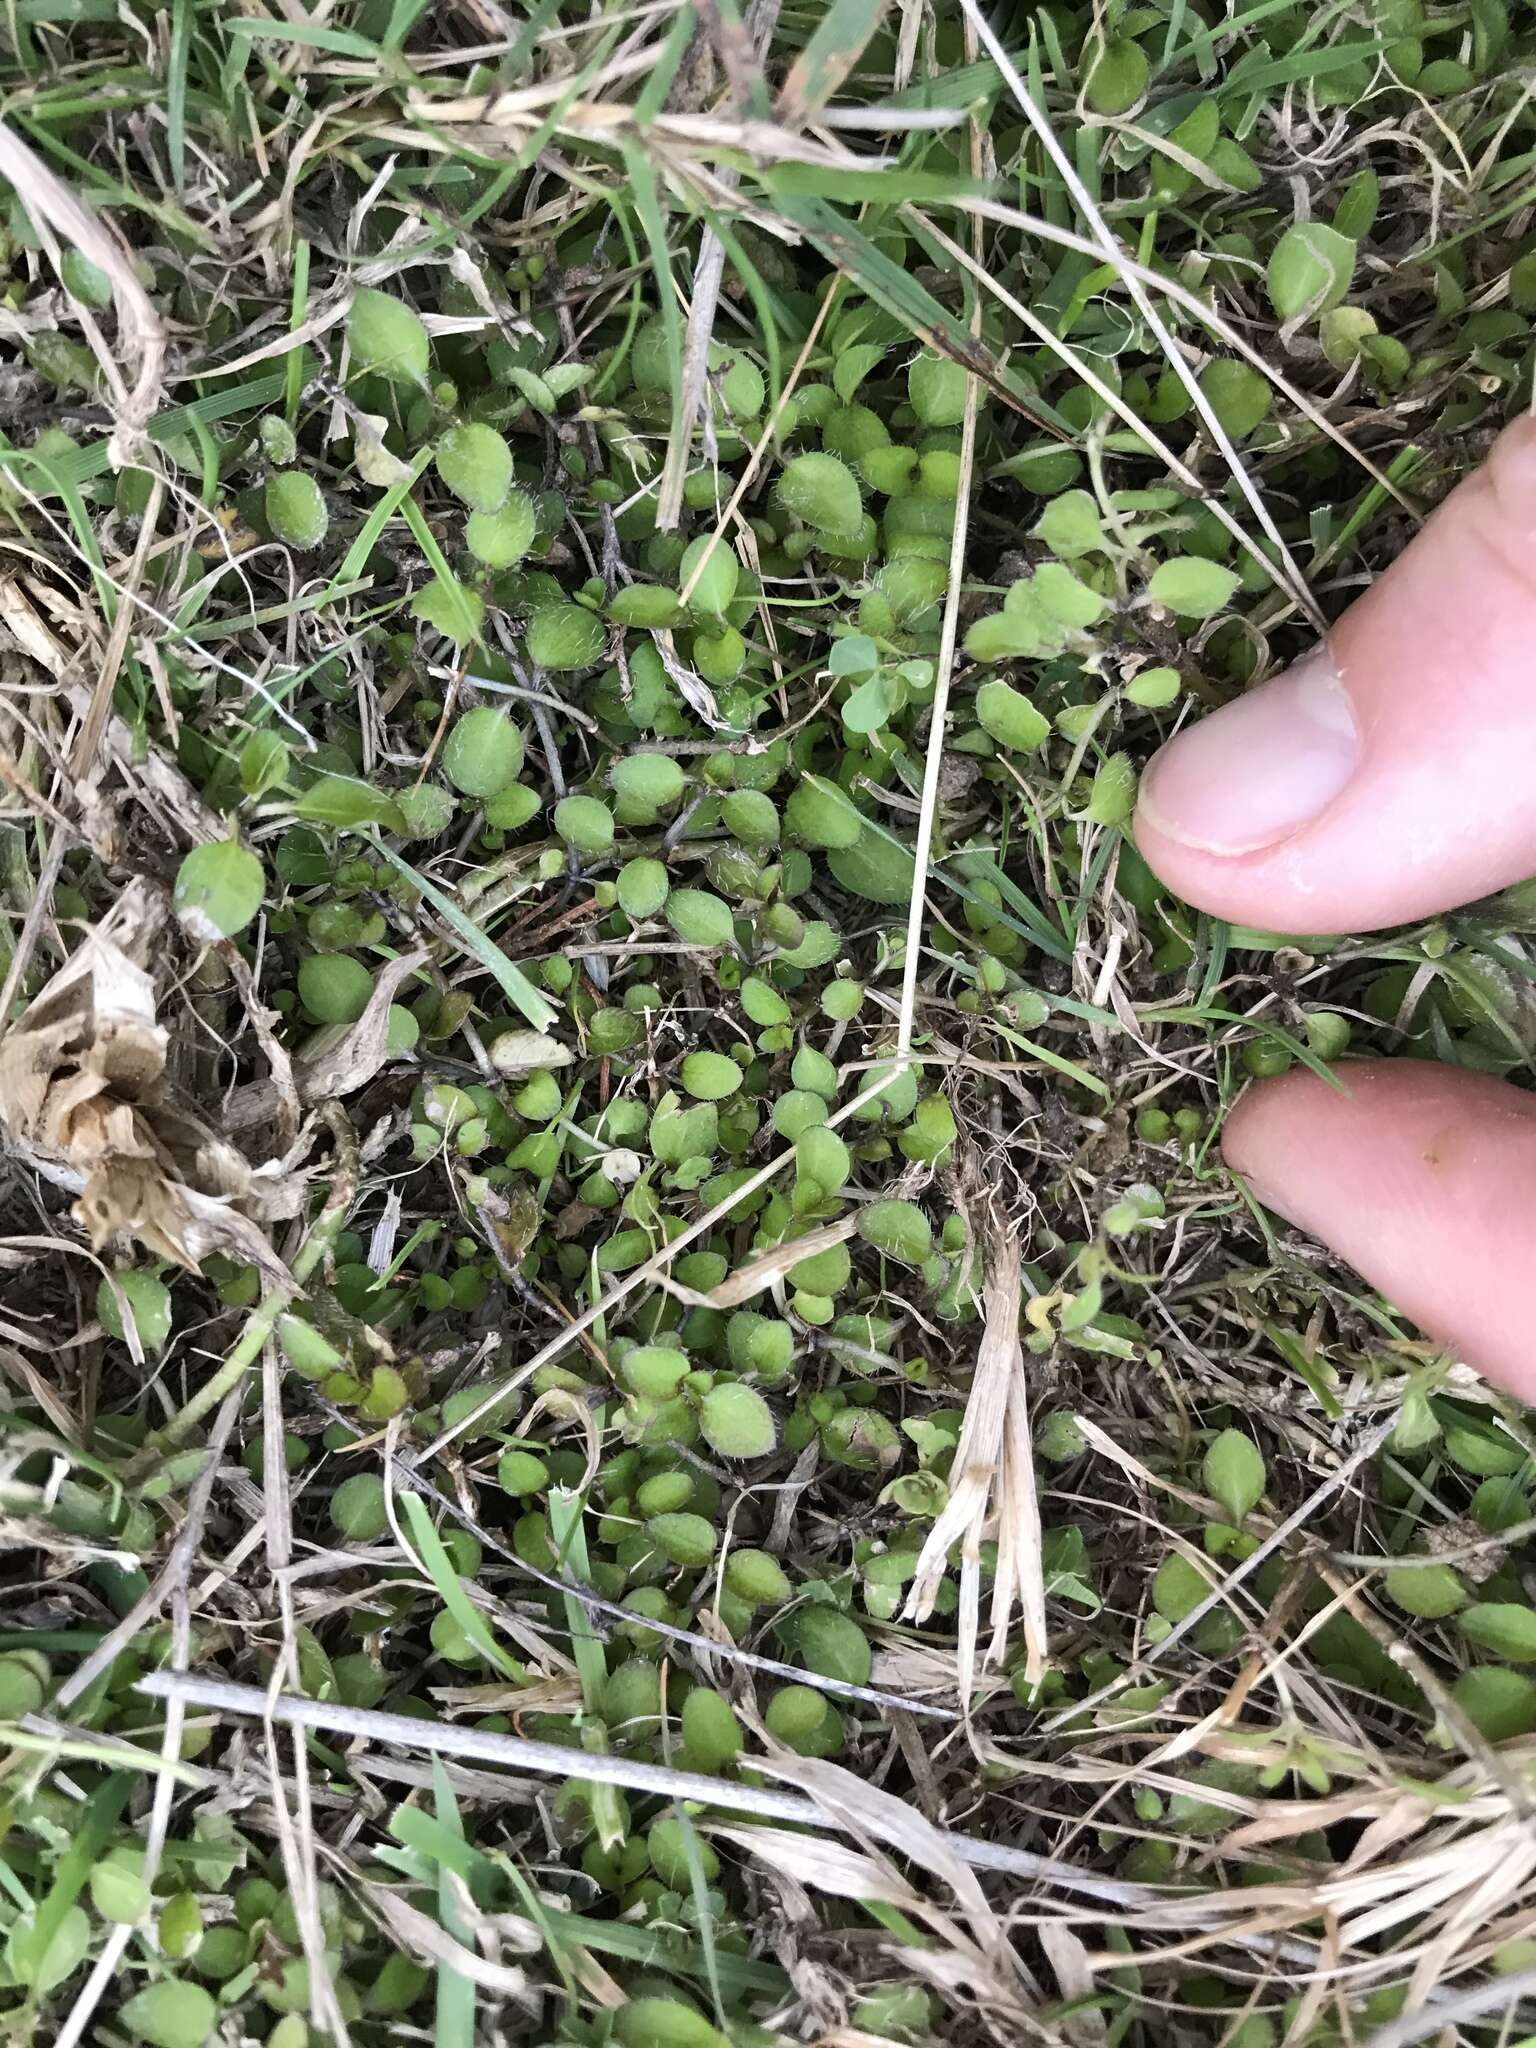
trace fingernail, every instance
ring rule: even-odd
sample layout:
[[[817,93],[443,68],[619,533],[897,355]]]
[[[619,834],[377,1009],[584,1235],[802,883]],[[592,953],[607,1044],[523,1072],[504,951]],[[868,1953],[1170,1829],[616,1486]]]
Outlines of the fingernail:
[[[1183,845],[1219,855],[1242,855],[1279,844],[1324,811],[1350,782],[1360,759],[1360,740],[1349,699],[1325,645],[1287,671],[1182,732],[1157,755],[1142,779],[1139,808],[1157,831]]]

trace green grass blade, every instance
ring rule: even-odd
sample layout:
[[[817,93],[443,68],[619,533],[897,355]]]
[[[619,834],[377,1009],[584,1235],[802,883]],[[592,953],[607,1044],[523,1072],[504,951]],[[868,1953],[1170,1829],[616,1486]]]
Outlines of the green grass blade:
[[[558,1013],[514,963],[489,938],[444,892],[382,842],[374,841],[381,856],[419,889],[424,897],[464,942],[468,951],[497,982],[510,1002],[534,1029],[547,1032],[556,1021]]]

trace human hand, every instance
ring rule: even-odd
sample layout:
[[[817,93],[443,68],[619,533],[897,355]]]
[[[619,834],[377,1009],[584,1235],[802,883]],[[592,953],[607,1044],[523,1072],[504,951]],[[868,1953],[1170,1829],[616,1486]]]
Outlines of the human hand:
[[[1331,629],[1324,646],[1278,677],[1182,732],[1157,755],[1142,781],[1135,839],[1150,867],[1182,899],[1220,917],[1271,931],[1329,934],[1426,919],[1536,873],[1536,418],[1507,429],[1483,467],[1457,488],[1391,568]],[[1536,1098],[1492,1076],[1411,1060],[1367,1060],[1340,1069],[1347,1097],[1304,1070],[1251,1087],[1225,1125],[1224,1156],[1266,1206],[1324,1241],[1416,1322],[1512,1393],[1536,1401],[1536,1332],[1529,1327],[1531,1281],[1536,1275]]]

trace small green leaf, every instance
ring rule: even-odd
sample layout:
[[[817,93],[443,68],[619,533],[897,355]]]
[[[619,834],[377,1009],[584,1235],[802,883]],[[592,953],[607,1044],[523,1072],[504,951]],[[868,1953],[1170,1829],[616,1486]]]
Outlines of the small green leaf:
[[[740,577],[740,562],[728,542],[712,533],[699,535],[685,550],[677,571],[679,593],[686,592],[689,609],[701,619],[719,620],[735,597]]]
[[[1463,1672],[1453,1684],[1453,1698],[1488,1742],[1501,1743],[1536,1732],[1536,1680],[1527,1674],[1496,1665],[1484,1665]]]
[[[190,934],[201,942],[230,938],[250,924],[262,906],[266,878],[259,858],[232,840],[195,847],[185,856],[178,871],[173,896],[175,912]]]
[[[660,585],[636,583],[616,592],[608,603],[608,615],[617,623],[629,628],[654,630],[669,629],[683,622],[686,614],[675,592]]]
[[[484,604],[479,595],[454,578],[436,577],[418,591],[412,601],[412,611],[417,618],[456,643],[462,644],[478,638],[484,621]]]
[[[696,1051],[685,1056],[681,1064],[680,1078],[684,1092],[698,1101],[717,1102],[732,1096],[740,1089],[744,1076],[741,1068],[730,1056],[710,1051]]]
[[[822,452],[809,452],[793,457],[782,470],[776,492],[779,503],[796,518],[823,532],[844,534],[858,530],[863,514],[862,498],[856,477],[838,457]]]
[[[932,1232],[926,1216],[915,1204],[902,1200],[886,1200],[873,1203],[860,1210],[858,1221],[858,1234],[885,1256],[910,1267],[919,1267],[932,1251]]]
[[[506,442],[494,429],[480,421],[453,426],[443,436],[436,449],[436,467],[441,480],[474,514],[493,515],[507,502],[514,472],[511,452]]]
[[[514,487],[500,506],[489,512],[473,511],[465,523],[464,540],[469,552],[485,567],[499,571],[513,567],[529,551],[537,532],[537,509],[529,493]]]
[[[366,288],[355,293],[348,317],[347,327],[352,371],[370,371],[399,383],[424,384],[430,364],[430,341],[424,324],[412,308],[380,291]]]
[[[1460,1612],[1458,1625],[1469,1640],[1498,1657],[1515,1664],[1536,1663],[1536,1610],[1520,1603],[1477,1603]]]
[[[13,1921],[6,1944],[5,1963],[14,1982],[42,1995],[66,1980],[79,1967],[90,1947],[90,1924],[86,1912],[77,1905],[70,1905],[40,1948],[37,1913],[30,1911]]]
[[[1197,557],[1177,557],[1161,564],[1154,572],[1148,584],[1148,594],[1153,601],[1184,617],[1198,619],[1211,617],[1223,609],[1239,587],[1239,576],[1226,566]]]
[[[577,604],[560,604],[536,611],[529,620],[526,631],[528,656],[537,666],[556,672],[570,672],[590,667],[602,657],[606,639],[601,619]]]
[[[1096,113],[1107,116],[1119,116],[1128,112],[1146,93],[1150,75],[1149,60],[1140,45],[1128,39],[1113,38],[1102,45],[1092,63],[1084,84],[1086,104]]]
[[[839,398],[845,405],[850,403],[862,382],[884,357],[887,351],[885,345],[865,343],[840,349],[833,370],[833,386]]]
[[[691,945],[712,948],[727,948],[735,945],[734,919],[729,905],[709,892],[692,889],[671,890],[666,903],[666,919],[678,938]]]
[[[1425,1619],[1440,1619],[1449,1616],[1466,1604],[1466,1594],[1455,1574],[1448,1566],[1422,1563],[1394,1565],[1384,1574],[1384,1584],[1388,1597],[1405,1612]]]
[[[391,831],[404,831],[405,819],[390,793],[354,778],[337,775],[324,775],[302,793],[294,807],[295,815],[306,821],[330,825],[345,830],[356,830],[373,823]]]
[[[140,1991],[123,2004],[119,2016],[133,2038],[154,2048],[203,2048],[216,2026],[218,2011],[213,1995],[199,1985],[167,1980]]]
[[[1121,826],[1128,823],[1134,809],[1137,784],[1135,767],[1129,754],[1118,752],[1107,757],[1096,771],[1086,811],[1088,822],[1105,826]]]
[[[975,706],[978,723],[1001,745],[1012,751],[1035,751],[1050,737],[1050,723],[1025,695],[1000,679],[983,683],[976,695]]]
[[[889,719],[894,708],[889,690],[883,676],[876,672],[857,685],[841,708],[842,722],[848,731],[866,736],[881,729]]]
[[[1176,702],[1181,692],[1181,679],[1177,671],[1170,667],[1156,667],[1144,670],[1127,685],[1125,694],[1129,701],[1142,709],[1166,709]]]
[[[626,863],[619,872],[616,883],[619,905],[627,917],[636,921],[650,918],[659,913],[667,899],[670,883],[667,870],[663,863],[650,857],[638,856]]]
[[[595,858],[609,851],[614,844],[615,830],[613,815],[600,800],[592,796],[578,794],[565,797],[555,806],[553,822],[558,836],[584,857]]]
[[[1064,491],[1049,502],[1035,530],[1054,555],[1063,560],[1071,560],[1090,553],[1104,551],[1107,545],[1096,501],[1088,491],[1079,489]]]
[[[725,1382],[713,1386],[705,1395],[699,1407],[699,1427],[705,1439],[720,1456],[737,1460],[768,1456],[777,1444],[777,1432],[771,1410],[761,1394],[745,1384]]]
[[[1212,1581],[1181,1553],[1172,1553],[1163,1560],[1154,1577],[1152,1591],[1153,1604],[1157,1614],[1170,1623],[1181,1622],[1208,1598],[1213,1589]]]
[[[1229,1428],[1221,1432],[1207,1450],[1202,1465],[1205,1490],[1221,1504],[1234,1524],[1240,1524],[1262,1497],[1266,1483],[1266,1468],[1262,1455],[1248,1436],[1237,1429]]]
[[[290,750],[284,741],[274,733],[258,730],[250,735],[242,748],[240,756],[241,789],[248,798],[256,799],[285,782],[290,766]]]
[[[457,719],[443,747],[441,759],[444,776],[463,794],[478,798],[492,797],[516,782],[524,761],[524,741],[520,730],[505,713],[491,706],[477,706]]]
[[[957,426],[963,420],[969,376],[963,366],[952,358],[930,351],[923,351],[913,359],[908,372],[908,398],[920,421],[931,430]]]
[[[1266,275],[1271,304],[1282,321],[1320,315],[1341,303],[1350,288],[1357,257],[1357,243],[1335,229],[1317,222],[1296,223],[1281,236],[1270,257]]]

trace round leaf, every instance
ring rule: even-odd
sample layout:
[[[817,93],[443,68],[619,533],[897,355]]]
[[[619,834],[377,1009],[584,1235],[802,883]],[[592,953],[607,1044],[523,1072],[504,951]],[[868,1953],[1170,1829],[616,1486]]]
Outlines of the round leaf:
[[[232,840],[194,847],[182,860],[172,896],[177,915],[192,937],[204,942],[231,938],[250,924],[262,906],[265,882],[264,871],[259,858]]]

